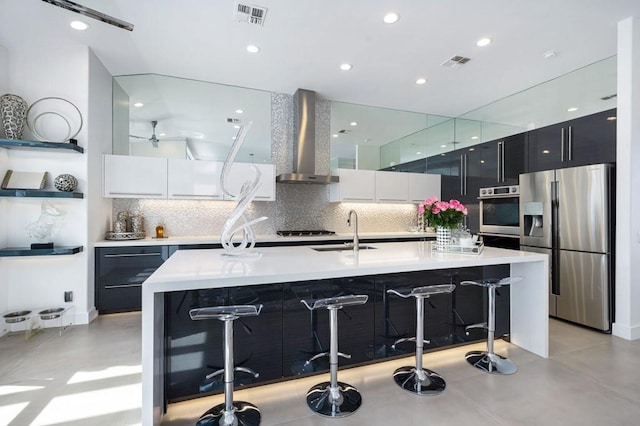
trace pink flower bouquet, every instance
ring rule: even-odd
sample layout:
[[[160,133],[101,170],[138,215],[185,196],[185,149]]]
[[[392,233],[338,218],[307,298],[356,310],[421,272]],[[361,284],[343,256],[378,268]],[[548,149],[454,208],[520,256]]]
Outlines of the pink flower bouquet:
[[[464,217],[468,212],[466,207],[457,200],[453,199],[448,202],[442,201],[438,201],[438,197],[434,197],[428,198],[418,204],[418,214],[422,214],[425,222],[434,227],[443,227],[451,229],[456,228],[462,221]]]

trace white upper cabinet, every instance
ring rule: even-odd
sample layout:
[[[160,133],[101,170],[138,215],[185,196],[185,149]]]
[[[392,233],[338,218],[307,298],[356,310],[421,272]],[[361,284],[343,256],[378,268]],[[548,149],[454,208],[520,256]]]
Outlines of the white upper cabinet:
[[[379,202],[407,202],[409,197],[408,186],[408,173],[404,173],[387,171],[375,171],[375,199]]]
[[[441,175],[437,174],[407,173],[408,177],[408,193],[410,202],[420,202],[430,197],[437,196],[440,200],[441,192]]]
[[[238,194],[243,184],[248,180],[252,181],[255,177],[255,172],[253,166],[257,168],[261,174],[259,186],[255,196],[254,201],[275,201],[276,197],[275,182],[275,166],[270,164],[261,164],[235,163],[231,167],[227,187],[232,194]]]
[[[168,159],[168,198],[173,199],[207,199],[222,200],[222,190],[220,184],[220,179],[223,163],[212,161],[198,161],[182,159]]]
[[[337,169],[333,174],[339,176],[340,181],[337,183],[330,184],[329,189],[330,193],[329,197],[331,202],[340,202],[344,201],[349,202],[368,202],[375,201],[375,171],[371,170]]]
[[[103,155],[103,196],[110,198],[167,198],[167,158],[141,157],[114,155]]]

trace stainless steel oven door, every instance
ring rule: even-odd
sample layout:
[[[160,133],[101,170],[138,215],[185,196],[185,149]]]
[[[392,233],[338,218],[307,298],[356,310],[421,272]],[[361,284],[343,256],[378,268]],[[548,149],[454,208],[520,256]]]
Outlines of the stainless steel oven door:
[[[481,233],[504,235],[519,235],[519,197],[510,197],[500,196],[502,197],[488,198],[481,199],[479,205],[479,220]]]

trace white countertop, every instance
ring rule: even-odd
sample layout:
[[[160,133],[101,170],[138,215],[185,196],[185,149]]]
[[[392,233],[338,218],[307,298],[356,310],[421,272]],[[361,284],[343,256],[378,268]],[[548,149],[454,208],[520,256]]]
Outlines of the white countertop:
[[[157,292],[191,289],[236,286],[369,275],[422,270],[442,269],[539,261],[545,259],[546,255],[528,252],[486,247],[480,255],[436,252],[432,250],[432,242],[423,241],[419,242],[397,242],[371,243],[376,249],[361,249],[357,254],[351,250],[318,252],[307,246],[291,246],[267,247],[256,249],[260,256],[253,258],[239,258],[225,255],[223,249],[201,249],[176,252],[143,283],[143,290]]]
[[[119,247],[149,245],[174,245],[197,244],[220,244],[220,235],[214,235],[212,236],[185,236],[161,238],[160,239],[149,237],[143,239],[131,240],[102,240],[95,243],[95,247]],[[336,233],[336,235],[324,236],[283,237],[275,235],[260,235],[256,236],[256,242],[260,243],[271,242],[293,242],[306,241],[312,244],[316,242],[340,240],[353,240],[353,233]],[[435,233],[431,232],[420,232],[398,231],[396,232],[369,232],[359,233],[359,239],[383,239],[406,238],[415,238],[417,239],[431,237],[435,238]]]

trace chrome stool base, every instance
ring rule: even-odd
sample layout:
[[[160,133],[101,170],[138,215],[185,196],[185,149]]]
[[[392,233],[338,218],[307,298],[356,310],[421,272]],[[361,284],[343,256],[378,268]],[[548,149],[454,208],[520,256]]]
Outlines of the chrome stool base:
[[[348,384],[337,381],[337,390],[338,394],[337,398],[331,395],[331,382],[322,382],[312,387],[307,393],[306,399],[307,403],[311,410],[320,415],[332,418],[339,418],[348,416],[355,412],[360,407],[362,402],[362,398],[359,391],[354,387]]]
[[[233,411],[225,416],[225,404],[223,403],[213,407],[202,415],[196,424],[198,426],[257,426],[260,424],[261,416],[259,409],[254,405],[250,403],[242,401],[233,401]]]
[[[405,366],[394,371],[393,376],[395,383],[406,391],[419,395],[431,396],[439,394],[446,388],[446,381],[437,373],[431,370],[423,368],[422,370],[424,378],[420,379],[418,376],[418,372],[414,366]]]
[[[488,373],[504,375],[513,374],[517,372],[517,366],[511,361],[503,356],[493,353],[492,355],[485,351],[470,351],[465,356],[466,359],[471,365]]]

